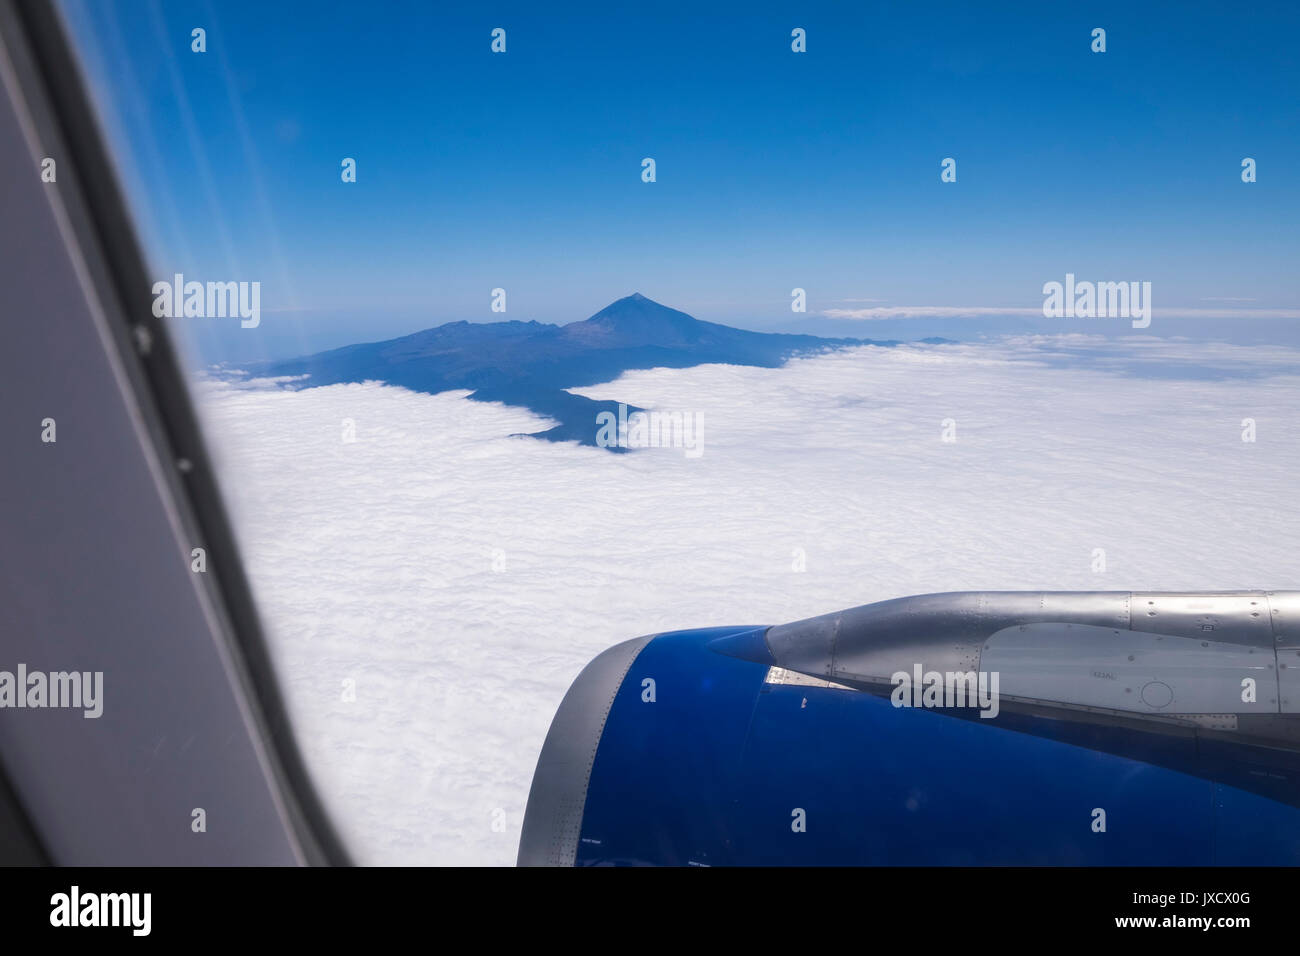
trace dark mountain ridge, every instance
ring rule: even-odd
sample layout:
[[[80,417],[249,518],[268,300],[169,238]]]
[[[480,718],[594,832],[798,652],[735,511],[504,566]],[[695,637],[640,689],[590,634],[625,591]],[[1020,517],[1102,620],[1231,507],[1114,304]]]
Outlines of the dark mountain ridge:
[[[492,323],[453,322],[392,340],[354,345],[289,360],[264,363],[250,370],[258,376],[307,376],[306,387],[375,380],[429,394],[454,389],[473,389],[472,399],[523,407],[556,420],[558,424],[531,437],[596,445],[596,415],[603,410],[618,413],[618,401],[595,401],[564,390],[612,381],[625,371],[660,367],[683,368],[712,363],[776,368],[793,356],[849,346],[899,344],[861,339],[747,331],[700,320],[636,293],[616,301],[585,320],[561,326],[519,321]]]

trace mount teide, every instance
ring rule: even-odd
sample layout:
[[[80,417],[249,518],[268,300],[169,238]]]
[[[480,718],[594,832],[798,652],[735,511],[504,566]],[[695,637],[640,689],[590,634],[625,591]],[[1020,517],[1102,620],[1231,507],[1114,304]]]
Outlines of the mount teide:
[[[290,360],[262,364],[251,369],[258,376],[309,376],[301,385],[306,387],[374,380],[427,393],[471,388],[471,399],[522,407],[556,420],[558,424],[531,437],[596,445],[596,415],[603,410],[618,413],[618,401],[595,401],[564,390],[612,381],[625,371],[658,367],[681,368],[714,363],[777,368],[792,356],[848,346],[898,344],[860,339],[752,332],[699,320],[636,293],[615,301],[586,320],[560,326],[518,321],[491,323],[454,322],[392,340],[350,346]]]

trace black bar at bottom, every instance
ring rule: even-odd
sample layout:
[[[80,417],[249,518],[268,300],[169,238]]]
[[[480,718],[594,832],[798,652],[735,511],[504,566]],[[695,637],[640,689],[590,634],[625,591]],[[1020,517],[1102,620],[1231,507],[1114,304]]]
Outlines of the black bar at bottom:
[[[568,938],[582,946],[620,948],[637,939],[674,948],[705,936],[732,941],[752,936],[770,943],[785,935],[810,945],[858,940],[866,947],[894,937],[912,944],[1019,941],[1045,944],[1082,938],[1158,935],[1176,939],[1194,934],[1229,943],[1259,929],[1276,933],[1293,925],[1296,877],[1291,869],[954,869],[688,870],[677,872],[565,872],[532,870],[310,869],[194,869],[12,868],[0,870],[0,916],[7,941],[74,935],[84,944],[108,939],[247,944],[264,940],[331,947],[413,937],[428,945],[499,947],[502,934],[521,934],[536,944]]]

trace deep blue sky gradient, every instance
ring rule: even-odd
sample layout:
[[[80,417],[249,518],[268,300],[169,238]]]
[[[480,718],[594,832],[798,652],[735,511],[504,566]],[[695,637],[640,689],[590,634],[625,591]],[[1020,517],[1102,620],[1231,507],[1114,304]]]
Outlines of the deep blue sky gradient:
[[[1297,226],[1300,165],[1300,4],[1015,3],[715,4],[498,4],[245,2],[64,0],[158,275],[262,281],[263,329],[232,332],[271,355],[378,338],[458,319],[574,321],[635,290],[704,319],[753,328],[793,328],[789,290],[807,288],[810,312],[875,305],[1041,307],[1041,285],[1070,271],[1086,279],[1151,281],[1160,307],[1239,308],[1300,309]],[[491,288],[508,290],[508,314],[489,312]],[[489,52],[491,28],[508,30],[508,53]],[[940,160],[958,159],[958,183],[940,183]],[[1258,160],[1259,182],[1240,182],[1241,157]],[[193,26],[208,29],[208,53],[189,51]],[[213,329],[195,330],[206,355],[221,352]],[[358,160],[358,183],[340,182],[342,157]],[[791,53],[790,30],[807,29],[808,53]],[[640,182],[642,157],[657,159],[658,182]],[[1090,31],[1107,29],[1108,52],[1092,54]]]

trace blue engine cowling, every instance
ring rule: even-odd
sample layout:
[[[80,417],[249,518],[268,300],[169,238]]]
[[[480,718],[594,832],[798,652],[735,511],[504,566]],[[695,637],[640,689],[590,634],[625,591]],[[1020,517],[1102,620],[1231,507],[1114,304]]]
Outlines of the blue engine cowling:
[[[925,596],[904,607],[893,601],[780,628],[740,627],[680,631],[624,642],[599,655],[576,680],[555,716],[534,775],[519,851],[520,865],[1286,865],[1300,862],[1296,725],[1279,703],[1275,648],[1236,634],[1221,607],[1217,642],[1194,640],[1213,624],[1178,625],[1167,599],[1163,634],[1130,611],[1129,627],[1118,626],[1113,595],[1096,618],[1073,606],[1064,625],[1061,612],[1012,593],[972,603],[969,595]],[[890,669],[946,653],[953,660],[1002,662],[1005,692],[995,717],[975,707],[900,706]],[[1242,714],[1188,714],[1246,666],[1255,667],[1273,700],[1241,705]],[[1085,656],[1077,663],[1044,632],[1049,668],[1034,659],[1024,636],[1051,627],[1107,628],[1110,645],[1084,630]],[[1140,689],[1151,684],[1151,667],[1175,703],[1147,704],[1129,694],[1098,707],[1087,694],[1123,694],[1118,684],[1091,689],[1098,673]],[[1099,646],[1121,657],[1115,665],[1096,665]],[[1196,641],[1172,655],[1165,641]]]

